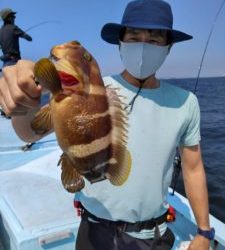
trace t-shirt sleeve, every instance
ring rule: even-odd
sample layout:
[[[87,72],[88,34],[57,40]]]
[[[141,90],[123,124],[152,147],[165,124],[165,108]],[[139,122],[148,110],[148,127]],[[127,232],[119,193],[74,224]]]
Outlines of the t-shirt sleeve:
[[[22,30],[17,26],[15,26],[14,29],[14,34],[18,37],[24,38],[25,39],[29,41],[32,41],[32,37]]]
[[[180,145],[181,146],[191,146],[198,145],[201,138],[200,135],[200,111],[199,104],[197,98],[194,94],[191,93],[189,97],[190,98],[189,101],[187,108],[187,113],[186,126],[183,135],[181,136]]]
[[[15,26],[14,29],[14,34],[19,37],[20,36],[22,36],[25,32],[22,30],[17,26]]]

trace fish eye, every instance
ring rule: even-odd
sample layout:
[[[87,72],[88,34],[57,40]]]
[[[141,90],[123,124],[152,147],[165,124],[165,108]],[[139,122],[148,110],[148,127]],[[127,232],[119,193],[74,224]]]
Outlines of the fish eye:
[[[70,44],[75,45],[81,45],[80,42],[79,42],[75,40],[70,42],[72,43]]]
[[[92,60],[92,56],[87,52],[84,52],[83,57],[85,60],[90,61]]]
[[[55,55],[52,54],[51,53],[49,57],[48,57],[50,61],[54,63],[55,62],[59,60]]]

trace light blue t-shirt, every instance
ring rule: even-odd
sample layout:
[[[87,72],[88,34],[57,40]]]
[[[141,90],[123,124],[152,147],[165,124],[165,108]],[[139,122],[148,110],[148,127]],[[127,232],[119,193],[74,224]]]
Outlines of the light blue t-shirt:
[[[85,188],[80,192],[76,194],[76,199],[80,200],[83,205],[86,209],[97,217],[115,221],[119,220],[131,222],[142,221],[157,217],[163,214],[166,209],[166,197],[171,180],[173,169],[173,162],[177,146],[191,146],[199,144],[200,136],[199,128],[200,118],[199,106],[196,96],[192,93],[170,84],[164,81],[160,81],[160,87],[155,89],[142,89],[134,104],[133,110],[129,116],[128,125],[128,141],[127,148],[131,154],[132,160],[131,172],[126,182],[121,186],[114,186],[107,180],[92,184],[85,180]],[[135,95],[139,89],[131,85],[119,75],[111,77],[104,77],[105,84],[114,87],[119,88],[118,93],[126,97],[123,101],[128,104]]]

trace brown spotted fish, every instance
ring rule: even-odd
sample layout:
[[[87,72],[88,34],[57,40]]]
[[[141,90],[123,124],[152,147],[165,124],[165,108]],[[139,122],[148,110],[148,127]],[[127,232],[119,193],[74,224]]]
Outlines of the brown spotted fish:
[[[97,62],[89,52],[76,41],[72,41],[52,48],[50,56],[51,59],[44,58],[40,60],[35,64],[34,73],[36,80],[44,87],[50,90],[52,95],[49,105],[41,109],[35,116],[31,124],[32,129],[38,134],[44,134],[50,130],[54,129],[59,145],[63,152],[60,160],[62,172],[61,177],[64,187],[70,192],[75,192],[81,190],[84,186],[84,181],[83,176],[92,183],[107,179],[114,185],[122,185],[127,179],[129,175],[131,166],[131,158],[129,153],[126,148],[127,134],[127,116],[123,109],[123,105],[114,88],[105,87],[100,72]]]

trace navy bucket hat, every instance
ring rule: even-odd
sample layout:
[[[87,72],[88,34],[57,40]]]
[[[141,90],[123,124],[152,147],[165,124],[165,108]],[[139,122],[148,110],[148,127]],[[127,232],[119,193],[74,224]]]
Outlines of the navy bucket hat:
[[[172,42],[174,43],[192,39],[192,36],[180,31],[173,29],[173,16],[172,11],[170,5],[166,2],[162,0],[137,0],[135,1],[129,2],[124,12],[121,24],[112,23],[108,23],[103,26],[101,33],[101,37],[107,42],[113,44],[119,44],[121,30],[127,27],[133,28],[152,29],[161,29],[170,31],[172,36]]]

